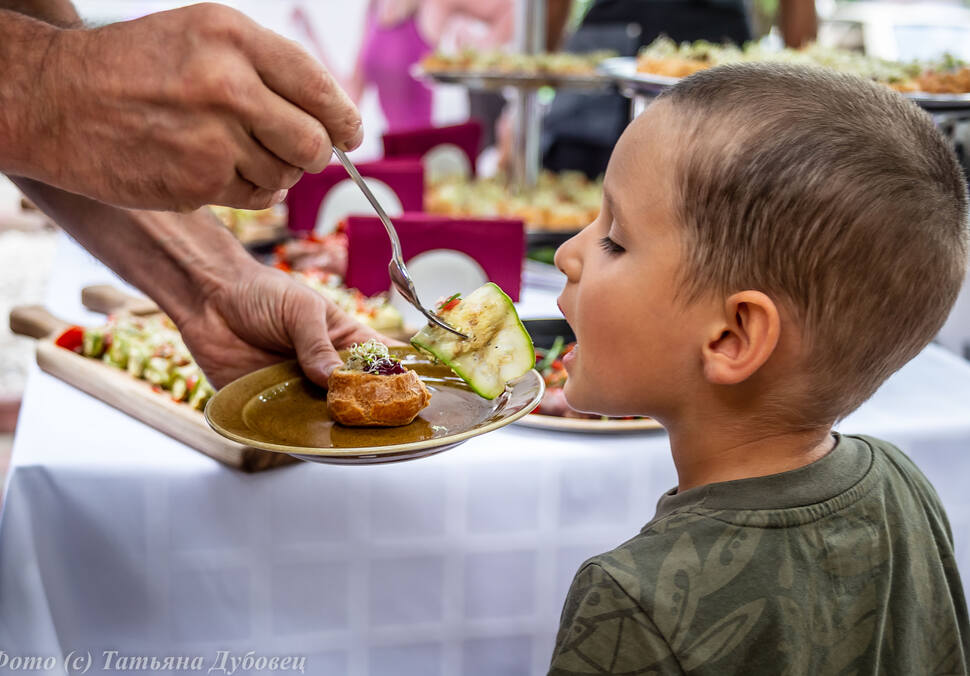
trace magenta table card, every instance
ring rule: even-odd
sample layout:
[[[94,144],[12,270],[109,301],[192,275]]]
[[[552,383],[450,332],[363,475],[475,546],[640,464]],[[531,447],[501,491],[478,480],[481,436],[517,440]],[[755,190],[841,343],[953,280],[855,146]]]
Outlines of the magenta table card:
[[[402,251],[406,262],[422,253],[438,250],[453,250],[467,255],[480,265],[489,281],[495,282],[515,301],[519,300],[523,259],[525,255],[525,232],[522,220],[471,218],[457,218],[421,213],[408,213],[392,219],[401,241]],[[348,218],[347,231],[349,248],[346,281],[347,286],[358,289],[368,296],[390,290],[390,282],[387,269],[391,254],[391,247],[386,231],[377,217],[353,217]],[[436,299],[421,299],[428,305]]]
[[[475,174],[476,161],[479,153],[482,131],[481,123],[475,119],[465,123],[441,127],[432,127],[385,133],[383,139],[385,158],[423,158],[430,152],[442,146],[448,145],[455,146],[462,151],[468,162],[471,176]]]
[[[288,209],[288,226],[294,233],[306,233],[315,229],[322,214],[328,207],[328,196],[332,192],[350,195],[360,204],[359,213],[364,214],[373,213],[355,186],[351,188],[350,177],[340,164],[331,164],[318,174],[306,174],[288,192],[286,202]],[[407,211],[419,211],[423,210],[424,186],[424,172],[422,163],[415,159],[395,159],[356,164],[358,171],[368,182],[386,210],[392,214]],[[385,198],[389,203],[383,205]]]

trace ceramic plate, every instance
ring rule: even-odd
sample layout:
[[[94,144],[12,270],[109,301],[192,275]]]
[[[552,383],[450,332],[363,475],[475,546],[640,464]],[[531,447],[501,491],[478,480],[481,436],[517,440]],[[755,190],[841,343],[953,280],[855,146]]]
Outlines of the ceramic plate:
[[[636,432],[648,430],[663,430],[662,425],[652,418],[626,419],[595,419],[573,418],[536,414],[529,414],[518,421],[518,425],[541,429],[590,433],[615,433]]]
[[[205,411],[206,420],[220,434],[239,443],[264,450],[289,454],[304,460],[340,464],[372,464],[414,459],[449,449],[471,438],[500,428],[517,420],[536,407],[544,390],[542,379],[534,370],[512,382],[503,394],[491,401],[478,396],[446,366],[434,364],[410,346],[390,349],[409,368],[417,372],[432,394],[431,402],[410,425],[390,428],[346,427],[332,422],[326,406],[326,390],[306,380],[295,361],[277,364],[243,376],[220,390],[209,402]]]
[[[923,108],[929,111],[965,111],[970,109],[970,94],[934,94],[922,92],[907,92],[903,94]]]

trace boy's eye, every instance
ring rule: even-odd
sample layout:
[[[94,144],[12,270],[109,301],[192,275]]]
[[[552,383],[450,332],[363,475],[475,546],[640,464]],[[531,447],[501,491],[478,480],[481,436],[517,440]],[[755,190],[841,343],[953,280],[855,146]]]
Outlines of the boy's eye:
[[[600,245],[606,252],[612,255],[616,255],[625,252],[625,249],[614,241],[607,235],[600,239]]]

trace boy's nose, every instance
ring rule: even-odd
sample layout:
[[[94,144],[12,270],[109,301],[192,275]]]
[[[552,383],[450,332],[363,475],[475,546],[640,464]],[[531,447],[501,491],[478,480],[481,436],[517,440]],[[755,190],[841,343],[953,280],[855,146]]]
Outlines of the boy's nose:
[[[580,249],[579,242],[582,232],[581,231],[559,246],[554,257],[554,263],[558,269],[566,275],[569,281],[577,281],[581,267],[581,263],[578,253]]]

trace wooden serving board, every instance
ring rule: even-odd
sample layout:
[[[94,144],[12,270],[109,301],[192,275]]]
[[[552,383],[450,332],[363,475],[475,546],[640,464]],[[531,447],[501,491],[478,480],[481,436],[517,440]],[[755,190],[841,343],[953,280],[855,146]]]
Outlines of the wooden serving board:
[[[47,217],[37,210],[29,212],[4,212],[0,213],[0,233],[15,231],[27,233],[38,233],[46,230],[53,232],[55,227]]]
[[[89,310],[107,315],[125,312],[137,316],[144,316],[162,312],[157,304],[145,297],[130,295],[110,285],[94,285],[83,288],[81,294],[82,305]]]
[[[297,462],[295,458],[284,454],[267,452],[238,444],[220,436],[207,425],[201,412],[174,401],[166,392],[155,392],[149,384],[97,359],[92,359],[55,345],[54,341],[70,324],[52,315],[47,309],[40,306],[22,306],[12,309],[10,316],[10,328],[14,333],[37,338],[36,358],[41,369],[193,448],[231,467],[247,472],[254,472]],[[158,311],[157,305],[152,311],[147,299],[129,296],[111,287],[88,287],[82,297],[85,305],[100,312],[127,312],[147,314]]]

